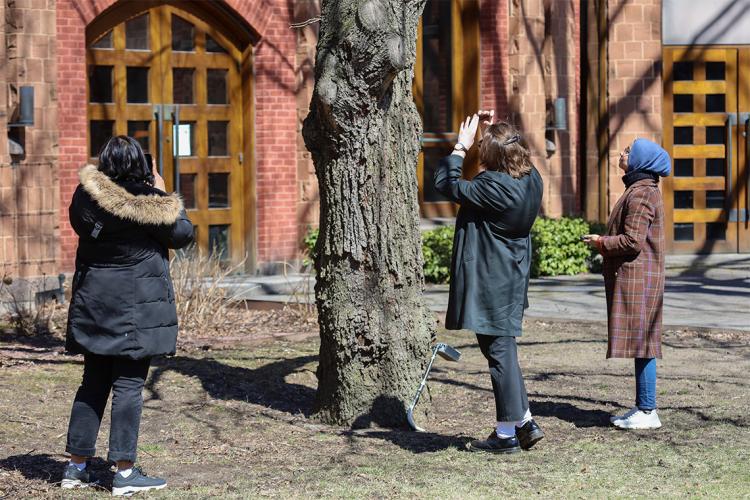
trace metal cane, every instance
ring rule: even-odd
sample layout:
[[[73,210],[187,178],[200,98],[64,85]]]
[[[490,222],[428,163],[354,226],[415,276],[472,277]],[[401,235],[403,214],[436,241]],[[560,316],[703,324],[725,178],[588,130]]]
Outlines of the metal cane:
[[[413,412],[417,404],[423,390],[425,388],[427,379],[433,365],[435,359],[438,354],[443,358],[447,360],[456,362],[460,359],[461,353],[454,348],[444,343],[437,343],[432,350],[432,355],[415,396],[407,412],[407,419],[409,424],[412,429],[418,432],[427,432],[418,426],[413,419]]]

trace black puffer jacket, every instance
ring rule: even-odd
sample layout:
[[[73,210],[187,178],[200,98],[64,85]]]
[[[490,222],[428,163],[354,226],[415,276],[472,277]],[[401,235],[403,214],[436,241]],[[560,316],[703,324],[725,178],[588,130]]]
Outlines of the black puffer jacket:
[[[69,213],[72,226],[79,236],[76,264],[68,321],[66,348],[73,353],[90,353],[139,359],[176,352],[177,318],[174,291],[169,272],[168,248],[182,248],[193,241],[193,225],[186,215],[180,198],[176,194],[168,195],[146,184],[116,183],[94,166],[88,165],[79,171],[80,184],[74,193]]]

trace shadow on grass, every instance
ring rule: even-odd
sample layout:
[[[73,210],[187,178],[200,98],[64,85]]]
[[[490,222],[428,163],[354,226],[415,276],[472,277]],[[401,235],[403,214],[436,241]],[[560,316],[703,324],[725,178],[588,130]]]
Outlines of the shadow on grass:
[[[53,485],[61,483],[63,471],[68,459],[61,459],[45,453],[34,454],[31,452],[26,454],[10,456],[0,460],[0,470],[20,472],[26,480],[43,481]],[[89,460],[88,466],[100,481],[99,487],[111,488],[112,473],[110,471],[110,463],[100,458],[96,457]]]
[[[583,409],[566,402],[542,401],[532,401],[530,407],[533,415],[543,417],[553,417],[571,423],[578,428],[603,427],[608,427],[611,425],[609,419],[611,413],[601,410],[595,410]]]
[[[358,438],[364,438],[379,439],[390,442],[412,453],[426,453],[439,451],[451,448],[464,449],[470,438],[446,435],[428,432],[417,432],[410,430],[404,405],[398,398],[391,396],[380,396],[375,401],[368,412],[356,419],[352,425],[353,430],[343,433],[351,440]],[[393,428],[389,423],[400,420],[403,425],[399,428]],[[400,418],[394,419],[394,415],[400,414]]]
[[[162,399],[157,386],[164,374],[170,371],[200,380],[202,387],[213,399],[241,401],[260,405],[280,411],[295,414],[303,414],[306,418],[311,415],[315,389],[303,385],[290,383],[285,380],[286,376],[301,370],[305,365],[317,361],[317,356],[310,355],[278,360],[254,369],[232,366],[223,363],[211,358],[194,358],[179,356],[154,360],[151,375],[145,387],[152,393],[151,399]]]

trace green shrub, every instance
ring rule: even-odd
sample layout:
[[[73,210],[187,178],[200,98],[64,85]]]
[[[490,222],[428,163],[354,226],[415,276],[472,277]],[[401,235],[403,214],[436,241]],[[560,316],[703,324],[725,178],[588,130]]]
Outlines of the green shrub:
[[[313,264],[316,256],[315,249],[319,233],[319,228],[309,227],[306,233],[303,238],[303,244],[305,248],[305,252],[306,254],[303,260],[303,264],[306,266],[309,266]]]
[[[422,232],[422,247],[424,259],[424,274],[426,282],[435,283],[445,283],[449,282],[453,240],[454,234],[454,226],[445,226]]]
[[[544,218],[539,217],[535,222],[531,232],[533,253],[532,264],[532,277],[544,276],[571,275],[587,272],[592,253],[590,247],[581,240],[581,236],[590,233],[590,226],[584,219],[563,217],[558,219]]]
[[[543,218],[539,217],[532,228],[533,255],[532,260],[532,277],[543,276],[572,275],[587,272],[599,272],[601,268],[601,256],[579,239],[585,234],[603,234],[607,227],[598,223],[588,223],[582,219],[565,217],[557,219]],[[448,283],[450,278],[450,269],[454,231],[454,226],[444,226],[422,232],[422,245],[424,260],[424,272],[425,280],[430,283]],[[310,228],[302,241],[308,254],[304,262],[309,265],[314,259],[315,246],[318,235],[318,228]]]

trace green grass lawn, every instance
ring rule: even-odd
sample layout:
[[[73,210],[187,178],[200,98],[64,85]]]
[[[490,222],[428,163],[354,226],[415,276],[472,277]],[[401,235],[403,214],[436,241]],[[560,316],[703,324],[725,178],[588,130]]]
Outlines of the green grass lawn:
[[[138,459],[146,472],[167,477],[170,487],[148,498],[313,498],[497,498],[502,497],[587,498],[676,497],[750,498],[750,342],[745,333],[669,331],[664,335],[665,358],[659,362],[659,411],[664,427],[658,431],[625,432],[608,426],[609,414],[627,411],[633,400],[632,360],[605,360],[606,334],[602,324],[528,322],[519,349],[533,414],[548,435],[531,451],[508,456],[493,456],[466,452],[466,441],[487,436],[495,420],[487,367],[470,333],[441,331],[439,338],[459,348],[464,355],[458,364],[437,360],[430,382],[432,406],[419,422],[429,433],[373,428],[355,430],[325,426],[308,418],[314,394],[317,340],[279,341],[215,351],[191,350],[155,363],[147,385]],[[0,400],[4,418],[0,419],[0,497],[105,498],[108,489],[66,493],[59,489],[67,420],[82,369],[80,358],[61,355],[59,346],[37,347],[11,342],[0,343]],[[92,464],[108,484],[112,481],[108,465],[100,458]],[[105,420],[100,436],[98,455],[105,458],[109,422]]]

